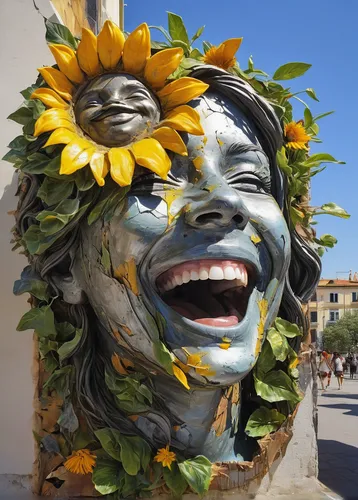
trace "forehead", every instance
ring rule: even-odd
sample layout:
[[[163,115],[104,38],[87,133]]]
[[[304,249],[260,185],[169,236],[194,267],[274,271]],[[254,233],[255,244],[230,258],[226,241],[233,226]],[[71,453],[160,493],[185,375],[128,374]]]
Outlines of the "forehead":
[[[260,146],[256,129],[250,118],[245,116],[241,109],[227,97],[221,94],[208,91],[205,95],[191,103],[194,108],[199,112],[201,118],[201,122],[205,132],[205,142],[210,143],[215,143],[225,149],[226,144],[229,148],[232,142],[247,144],[252,144]]]
[[[139,88],[146,88],[143,83],[138,80],[133,76],[125,73],[121,74],[112,74],[102,75],[96,78],[89,83],[83,90],[80,97],[88,93],[99,92],[104,91],[109,92],[119,92],[135,90]]]

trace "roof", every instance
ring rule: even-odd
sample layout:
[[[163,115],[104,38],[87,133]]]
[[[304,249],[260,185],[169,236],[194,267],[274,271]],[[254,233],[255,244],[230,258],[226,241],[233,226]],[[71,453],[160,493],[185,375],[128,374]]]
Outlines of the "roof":
[[[321,279],[319,282],[318,287],[357,287],[358,289],[358,281],[347,280],[337,279]]]

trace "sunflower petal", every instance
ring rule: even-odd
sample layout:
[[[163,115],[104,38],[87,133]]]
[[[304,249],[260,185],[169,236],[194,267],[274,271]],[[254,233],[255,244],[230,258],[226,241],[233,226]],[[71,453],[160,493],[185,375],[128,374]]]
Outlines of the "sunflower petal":
[[[92,31],[86,28],[82,28],[82,38],[78,46],[77,51],[77,55],[80,67],[88,76],[95,76],[99,74],[101,69],[97,52],[97,38]]]
[[[181,155],[186,156],[188,155],[186,146],[178,132],[169,127],[160,127],[152,133],[151,137],[157,140],[161,144],[163,148],[167,149]]]
[[[230,60],[234,57],[242,42],[243,38],[233,38],[231,39],[226,40],[219,45],[219,50],[222,50],[222,53],[224,60]]]
[[[194,135],[203,135],[204,131],[201,125],[199,113],[188,105],[183,105],[176,108],[167,114],[165,118],[161,123],[161,126],[171,127],[179,131],[187,132]]]
[[[68,101],[72,100],[72,95],[75,89],[71,82],[68,79],[62,72],[54,68],[50,67],[43,67],[38,69],[39,72],[47,84],[63,98]]]
[[[203,94],[208,88],[210,86],[197,79],[189,77],[184,77],[170,83],[157,93],[158,96],[164,109],[168,111],[178,106],[185,104],[191,100]]]
[[[165,180],[167,179],[167,175],[171,167],[171,161],[166,152],[158,141],[151,138],[146,138],[135,143],[130,147],[137,164],[151,170]]]
[[[36,90],[30,95],[31,99],[38,99],[42,101],[46,106],[50,108],[67,109],[69,108],[69,104],[64,101],[54,90],[47,88],[40,88]]]
[[[99,58],[104,68],[108,70],[116,67],[121,57],[125,41],[125,37],[119,27],[109,20],[106,20],[100,33],[97,38],[97,42]]]
[[[77,137],[70,142],[70,143],[66,145],[62,152],[61,157],[61,165],[59,173],[62,174],[69,175],[82,168],[88,164],[95,150],[94,146],[88,141],[81,138]]]
[[[123,58],[124,70],[130,73],[137,74],[143,72],[151,53],[151,42],[149,29],[147,23],[143,23],[130,34],[125,42],[123,52]]]
[[[48,45],[52,53],[61,72],[64,73],[67,78],[73,82],[78,84],[82,83],[84,79],[84,75],[81,70],[78,63],[76,55],[73,49],[65,45],[59,44]]]
[[[36,137],[45,132],[47,132],[61,127],[66,129],[75,131],[75,128],[69,113],[65,110],[55,108],[51,108],[43,112],[38,119],[35,124],[34,136]]]
[[[155,89],[163,87],[168,76],[176,70],[180,64],[184,54],[183,48],[171,48],[160,51],[155,54],[147,61],[144,74],[145,80]]]
[[[67,144],[73,140],[76,136],[76,133],[65,128],[57,128],[51,135],[48,140],[43,147],[47,147],[52,145],[61,144]]]
[[[107,160],[105,154],[97,151],[93,153],[90,162],[90,167],[92,171],[94,177],[99,186],[103,186],[105,183],[104,179],[108,172]]]
[[[122,148],[111,148],[108,153],[108,157],[110,164],[110,171],[112,179],[118,184],[122,187],[125,186],[130,185],[132,181],[135,166],[135,162],[133,157],[131,153],[128,149]]]

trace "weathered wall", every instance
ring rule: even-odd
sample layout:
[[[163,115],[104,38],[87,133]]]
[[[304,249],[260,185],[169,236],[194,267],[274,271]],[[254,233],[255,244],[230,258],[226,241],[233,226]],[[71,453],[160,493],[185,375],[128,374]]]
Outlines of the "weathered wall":
[[[0,417],[0,474],[30,474],[32,469],[33,455],[33,441],[31,428],[33,388],[31,374],[32,348],[32,332],[16,333],[16,326],[22,314],[27,310],[26,297],[16,297],[12,295],[13,282],[17,279],[26,263],[25,257],[11,251],[10,241],[11,237],[10,230],[13,225],[13,218],[6,213],[14,209],[16,204],[15,194],[16,186],[14,170],[10,164],[1,161],[0,188],[0,243],[1,261],[0,300],[1,306],[0,395],[1,406]],[[6,145],[17,135],[21,133],[21,126],[7,120],[5,118],[21,104],[22,97],[19,93],[36,79],[37,73],[36,68],[51,62],[52,57],[44,42],[44,24],[42,18],[36,11],[31,0],[1,0],[0,5],[0,36],[2,77],[0,83],[1,106],[0,111],[0,128],[1,132],[0,153],[1,158],[7,151]]]

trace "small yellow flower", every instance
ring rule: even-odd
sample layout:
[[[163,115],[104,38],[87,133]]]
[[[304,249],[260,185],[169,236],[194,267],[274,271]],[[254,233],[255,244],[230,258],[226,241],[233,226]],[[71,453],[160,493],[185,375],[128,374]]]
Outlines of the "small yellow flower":
[[[81,449],[83,450],[74,451],[64,464],[64,467],[69,471],[75,474],[79,474],[84,475],[92,472],[94,466],[96,462],[96,458],[95,455],[91,454],[90,450],[86,449]]]
[[[176,454],[173,452],[169,451],[169,445],[168,445],[164,448],[159,449],[157,454],[154,458],[154,462],[155,461],[162,464],[164,466],[162,467],[167,467],[171,470],[171,465],[175,460],[176,462]]]
[[[293,121],[285,125],[284,130],[285,136],[287,141],[286,146],[292,149],[303,149],[308,150],[307,143],[312,139],[306,132],[302,122],[295,122]]]
[[[236,65],[236,60],[235,55],[241,44],[243,38],[233,38],[225,41],[221,43],[218,47],[212,46],[204,56],[203,61],[207,64],[217,66],[225,70],[227,70],[232,67]]]

